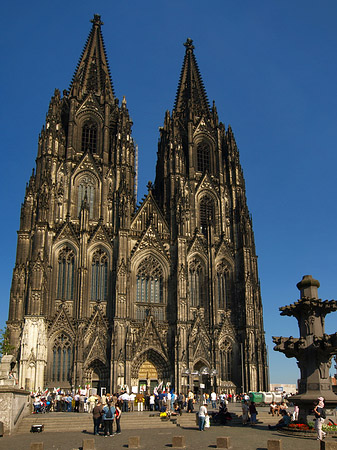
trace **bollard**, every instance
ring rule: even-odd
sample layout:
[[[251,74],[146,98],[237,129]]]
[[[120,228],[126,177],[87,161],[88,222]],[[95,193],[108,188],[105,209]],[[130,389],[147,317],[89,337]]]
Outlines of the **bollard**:
[[[337,450],[337,443],[332,441],[320,441],[320,450]]]
[[[282,441],[278,439],[276,441],[276,439],[274,440],[268,440],[267,443],[267,449],[270,450],[282,450]]]
[[[82,449],[85,450],[95,450],[95,443],[94,439],[83,439],[82,442]]]
[[[177,448],[185,448],[185,436],[173,436],[172,439],[172,447]]]
[[[44,443],[42,442],[34,442],[36,443],[31,443],[30,446],[30,450],[44,450]]]
[[[128,442],[128,448],[139,448],[140,446],[140,436],[130,436]]]
[[[217,437],[216,444],[216,448],[227,449],[231,448],[230,441],[230,437]]]

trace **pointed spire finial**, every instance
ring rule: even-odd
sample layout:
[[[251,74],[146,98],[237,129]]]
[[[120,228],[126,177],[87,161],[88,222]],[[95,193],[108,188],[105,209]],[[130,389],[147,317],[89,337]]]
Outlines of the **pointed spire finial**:
[[[186,42],[184,43],[184,47],[185,46],[187,50],[193,50],[195,48],[193,44],[193,40],[191,38],[187,38]]]
[[[95,25],[100,26],[104,24],[101,20],[101,16],[97,14],[94,14],[94,18],[90,21]]]

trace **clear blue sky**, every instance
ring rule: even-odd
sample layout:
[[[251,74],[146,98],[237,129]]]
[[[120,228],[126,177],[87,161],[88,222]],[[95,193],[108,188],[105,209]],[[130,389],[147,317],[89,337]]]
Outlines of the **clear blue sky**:
[[[38,135],[44,122],[50,98],[55,88],[67,89],[91,27],[90,20],[95,12],[100,14],[104,23],[103,32],[116,96],[121,99],[125,94],[134,124],[133,136],[139,147],[139,200],[146,191],[147,180],[154,180],[158,133],[167,109],[172,110],[185,50],[182,44],[188,36],[194,40],[195,53],[210,101],[215,100],[221,122],[232,126],[238,145],[246,183],[248,206],[253,218],[261,284],[267,345],[269,349],[271,381],[277,383],[295,383],[299,373],[295,362],[273,351],[271,335],[298,336],[297,320],[279,316],[278,307],[294,302],[298,297],[297,282],[306,274],[311,274],[321,282],[319,293],[322,299],[336,298],[337,262],[336,204],[337,128],[337,2],[333,0],[314,1],[310,0],[214,0],[210,2],[187,0],[64,1],[52,2],[40,1],[26,2],[20,1],[2,5],[0,35],[1,39],[2,69],[0,73],[1,97],[1,135],[2,175],[0,179],[2,196],[0,295],[0,326],[4,326],[8,314],[9,292],[14,264],[21,203],[24,198],[25,187],[35,163]],[[326,328],[329,333],[336,332],[336,315],[330,314]]]

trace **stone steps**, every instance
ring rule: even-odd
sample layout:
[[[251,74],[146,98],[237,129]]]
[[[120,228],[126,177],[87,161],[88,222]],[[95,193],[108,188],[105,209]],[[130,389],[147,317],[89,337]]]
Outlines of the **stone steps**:
[[[29,433],[33,425],[44,424],[44,432],[59,432],[82,431],[86,430],[91,433],[93,429],[93,422],[91,414],[83,413],[78,414],[74,413],[48,413],[44,414],[32,414],[29,416],[22,419],[16,431],[17,434]],[[170,420],[164,421],[157,415],[153,417],[147,412],[142,413],[130,413],[122,414],[121,419],[121,426],[122,430],[132,429],[173,428],[176,426],[174,422]]]

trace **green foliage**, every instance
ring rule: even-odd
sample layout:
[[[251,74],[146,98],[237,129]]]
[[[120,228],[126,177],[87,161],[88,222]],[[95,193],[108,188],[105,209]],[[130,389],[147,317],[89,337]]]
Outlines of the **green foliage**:
[[[6,326],[5,329],[0,329],[0,357],[2,357],[3,355],[12,354],[15,349],[15,347],[14,346],[10,344],[9,335],[9,331]]]

